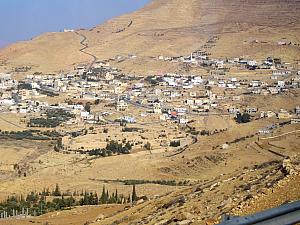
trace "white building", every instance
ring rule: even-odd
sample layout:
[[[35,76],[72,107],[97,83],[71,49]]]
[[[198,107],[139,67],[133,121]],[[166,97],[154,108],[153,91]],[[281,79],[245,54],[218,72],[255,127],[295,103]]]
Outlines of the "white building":
[[[278,81],[277,84],[278,87],[283,88],[285,87],[285,81]]]
[[[119,102],[118,100],[117,107],[117,111],[126,111],[128,109],[128,105],[124,100],[120,100]]]
[[[154,103],[153,106],[153,112],[157,114],[161,114],[162,112],[162,108],[160,103]]]

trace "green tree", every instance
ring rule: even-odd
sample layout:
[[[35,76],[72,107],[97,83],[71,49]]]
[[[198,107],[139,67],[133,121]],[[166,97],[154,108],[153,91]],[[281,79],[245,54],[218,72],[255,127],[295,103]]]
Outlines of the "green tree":
[[[247,123],[250,122],[251,117],[248,113],[244,113],[242,116],[242,119],[243,123]]]
[[[246,123],[250,122],[251,118],[251,116],[247,113],[245,113],[241,114],[239,113],[237,114],[235,119],[237,123]]]
[[[151,145],[148,141],[144,146],[145,149],[147,150],[151,150]]]
[[[84,108],[86,111],[90,113],[91,111],[91,104],[90,103],[86,103],[85,107]]]
[[[136,202],[138,199],[136,192],[136,188],[134,183],[133,187],[132,196],[131,200],[133,201],[131,202]]]
[[[116,199],[115,203],[118,203],[119,199],[118,194],[118,192],[116,188],[115,195],[115,201]]]
[[[61,194],[60,189],[58,184],[56,184],[55,190],[54,190],[52,194],[54,195],[52,196],[61,196]]]
[[[170,144],[171,147],[179,147],[181,145],[180,140],[176,141],[171,141]]]
[[[131,146],[130,142],[127,142],[124,147],[126,151],[127,149],[129,152],[132,148],[132,144]]]
[[[101,193],[100,202],[102,204],[106,204],[108,200],[108,198],[105,188],[105,186],[103,186],[102,195]]]

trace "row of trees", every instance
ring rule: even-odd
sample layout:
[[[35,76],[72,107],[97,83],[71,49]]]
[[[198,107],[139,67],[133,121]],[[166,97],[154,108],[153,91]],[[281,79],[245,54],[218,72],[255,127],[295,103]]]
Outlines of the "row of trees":
[[[140,128],[130,127],[124,127],[123,129],[122,127],[122,132],[138,132],[143,129]]]
[[[0,139],[1,137],[6,138],[12,138],[18,140],[28,139],[33,140],[54,140],[61,136],[60,135],[58,132],[54,131],[45,131],[33,130],[15,131],[1,131],[0,129]]]
[[[28,123],[27,126],[30,127],[44,127],[51,128],[59,126],[60,124],[69,120],[70,119],[76,117],[72,114],[62,109],[52,109],[46,111],[46,115],[45,117],[35,118],[31,118]]]
[[[78,206],[89,205],[112,204],[125,204],[135,202],[139,199],[137,195],[135,185],[133,187],[132,194],[127,197],[126,198],[123,194],[119,194],[117,188],[111,195],[108,190],[103,186],[102,193],[100,197],[98,197],[97,193],[89,192],[86,191],[80,195],[80,198],[72,195],[66,196],[63,194],[61,192],[57,184],[53,192],[48,192],[45,190],[41,193],[33,192],[29,193],[25,199],[22,195],[18,197],[16,196],[10,196],[4,201],[0,203],[0,213],[6,212],[10,215],[17,211],[22,212],[25,208],[28,214],[33,216],[40,215],[45,213],[59,210],[63,210],[71,207]],[[50,200],[46,200],[50,198],[46,196],[55,196]]]
[[[120,181],[122,182],[126,185],[130,185],[147,184],[156,184],[170,186],[175,186],[180,185],[174,180],[153,180],[155,181],[147,180],[123,180],[125,181]],[[182,186],[182,183],[181,184]]]
[[[132,146],[130,142],[123,143],[119,143],[116,141],[112,140],[107,144],[106,148],[100,149],[100,148],[87,151],[87,153],[91,156],[103,156],[101,157],[111,156],[115,154],[129,154],[132,149]],[[85,153],[83,150],[82,153]]]

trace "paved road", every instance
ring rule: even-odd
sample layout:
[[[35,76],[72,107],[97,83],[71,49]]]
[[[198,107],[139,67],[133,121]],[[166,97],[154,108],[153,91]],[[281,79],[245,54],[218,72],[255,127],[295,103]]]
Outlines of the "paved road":
[[[97,60],[97,57],[94,55],[90,53],[85,51],[88,48],[88,44],[85,43],[87,39],[88,38],[84,35],[77,32],[74,33],[76,34],[82,38],[82,39],[80,43],[82,46],[83,44],[83,49],[82,47],[79,51],[87,55],[92,57],[93,59],[93,60],[89,66],[88,69],[89,71],[90,69]]]
[[[295,131],[288,132],[275,136],[263,138],[259,138],[262,140],[270,140],[278,138],[292,134],[295,135],[293,134],[300,133],[300,130],[293,130]]]

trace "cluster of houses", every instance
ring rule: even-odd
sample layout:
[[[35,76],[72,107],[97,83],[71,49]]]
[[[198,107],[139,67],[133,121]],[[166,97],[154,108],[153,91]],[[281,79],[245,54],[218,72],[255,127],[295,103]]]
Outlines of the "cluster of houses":
[[[261,113],[261,117],[264,118],[269,118],[276,117],[279,119],[289,120],[290,118],[291,124],[300,124],[300,106],[297,106],[293,112],[291,112],[282,109],[278,111],[280,112],[266,111],[268,112],[262,111]],[[273,130],[279,127],[279,124],[273,124],[259,130],[259,134],[262,135],[272,134]]]
[[[10,90],[14,88],[18,85],[18,82],[17,81],[12,79],[11,75],[9,74],[0,73],[0,90]]]
[[[238,67],[243,68],[249,70],[266,70],[266,69],[275,71],[280,69],[281,71],[274,72],[274,76],[278,75],[280,76],[284,76],[289,74],[292,67],[290,63],[285,63],[279,58],[268,57],[260,62],[253,59],[247,59],[240,57],[221,59],[215,59],[209,57],[210,53],[205,50],[198,50],[193,52],[188,56],[178,56],[172,57],[158,56],[156,59],[160,61],[165,61],[176,62],[187,63],[202,67],[208,67],[216,69],[228,71],[232,67]]]
[[[0,74],[0,110],[16,113],[35,113],[58,107],[77,116],[70,123],[75,123],[79,120],[89,123],[99,122],[106,115],[94,114],[83,106],[87,103],[97,104],[102,103],[115,107],[115,111],[124,113],[124,117],[119,119],[132,123],[137,122],[136,118],[125,115],[129,110],[129,105],[145,109],[146,114],[140,114],[143,118],[147,113],[158,114],[161,121],[174,120],[181,124],[186,124],[193,118],[202,113],[211,113],[223,115],[235,116],[239,113],[245,112],[251,115],[258,115],[262,118],[276,116],[281,119],[287,119],[291,117],[288,111],[282,110],[276,113],[271,111],[261,112],[256,108],[243,104],[243,100],[246,95],[279,95],[292,89],[300,89],[300,72],[293,70],[289,64],[282,63],[281,59],[269,57],[259,64],[254,60],[249,60],[238,58],[222,60],[218,59],[210,59],[206,52],[197,51],[186,57],[173,57],[167,58],[160,56],[159,60],[181,61],[198,65],[211,67],[211,76],[177,74],[171,73],[142,77],[128,75],[123,74],[121,70],[110,66],[109,60],[95,62],[92,68],[79,64],[72,72],[65,74],[48,75],[38,74],[27,75],[22,81],[13,80],[10,74]],[[225,76],[231,66],[242,66],[246,69],[268,69],[274,72],[266,79],[243,79],[233,76]],[[66,101],[56,105],[47,104],[47,98],[62,96]],[[298,117],[300,113],[295,113]]]
[[[277,117],[279,119],[287,119],[296,118],[300,116],[300,108],[298,105],[293,112],[291,112],[287,110],[281,109],[277,112],[271,111],[261,111],[260,114],[260,118],[272,118]]]
[[[295,71],[293,66],[289,63],[285,63],[279,58],[267,57],[266,59],[259,63],[255,60],[251,59],[238,58],[226,59],[210,59],[209,54],[205,51],[200,51],[192,52],[190,56],[168,57],[160,56],[156,59],[161,60],[175,62],[181,62],[195,65],[201,67],[208,67],[210,70],[212,75],[215,79],[208,80],[208,85],[216,85],[221,88],[236,89],[244,85],[248,85],[249,89],[252,93],[265,95],[270,94],[278,94],[285,91],[289,88],[300,88],[300,71]],[[249,70],[260,70],[264,71],[268,70],[271,71],[270,79],[275,81],[269,84],[260,80],[254,80],[247,84],[244,82],[238,80],[234,77],[230,77],[224,76],[229,72],[232,67]],[[177,86],[173,79],[165,81],[172,86]],[[193,86],[186,83],[185,88],[190,88]],[[204,82],[201,78],[198,82]],[[297,75],[296,77],[292,75]]]

